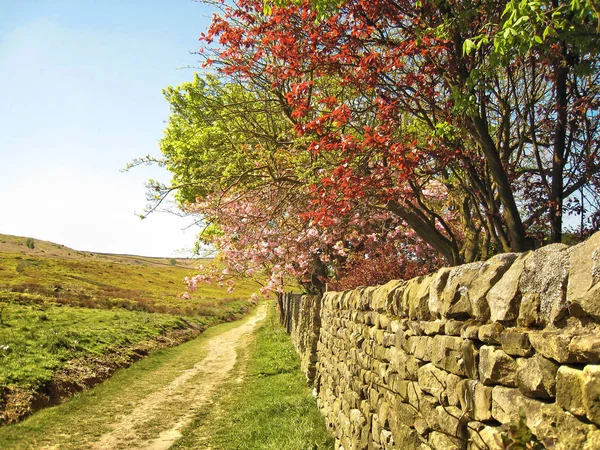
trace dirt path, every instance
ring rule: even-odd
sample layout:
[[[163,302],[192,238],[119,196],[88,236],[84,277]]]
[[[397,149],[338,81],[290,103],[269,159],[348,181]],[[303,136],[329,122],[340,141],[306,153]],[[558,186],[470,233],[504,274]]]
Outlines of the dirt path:
[[[155,450],[168,449],[181,435],[180,431],[191,422],[197,409],[211,401],[212,394],[229,376],[236,362],[238,350],[248,343],[248,336],[266,316],[267,305],[263,304],[251,318],[240,326],[218,335],[208,341],[208,355],[197,363],[190,369],[184,371],[170,383],[158,391],[154,392],[135,405],[122,405],[129,410],[117,419],[111,426],[111,431],[102,435],[96,442],[91,444],[91,448],[96,450],[113,449],[136,449]],[[152,437],[147,436],[147,429],[155,429],[159,426],[160,433],[157,438],[155,431]]]

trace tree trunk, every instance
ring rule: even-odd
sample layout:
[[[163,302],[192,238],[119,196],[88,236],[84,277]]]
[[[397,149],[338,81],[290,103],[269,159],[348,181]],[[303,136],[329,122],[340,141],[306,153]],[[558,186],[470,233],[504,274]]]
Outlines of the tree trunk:
[[[551,234],[550,239],[551,243],[560,243],[562,239],[562,221],[563,199],[564,184],[563,175],[564,164],[567,123],[567,80],[569,68],[565,57],[555,65],[556,84],[555,88],[557,116],[554,138],[554,152],[552,164],[552,179],[549,217],[551,228]]]
[[[395,201],[389,201],[387,205],[388,210],[400,217],[416,232],[419,237],[446,258],[450,266],[457,265],[463,263],[457,244],[447,238],[436,229],[435,225],[425,220],[414,212]]]
[[[477,115],[471,118],[475,133],[474,137],[478,140],[487,162],[493,179],[497,187],[501,202],[504,208],[503,214],[510,240],[511,251],[518,252],[529,250],[531,246],[526,236],[525,229],[523,225],[513,193],[512,188],[496,147],[482,118]]]

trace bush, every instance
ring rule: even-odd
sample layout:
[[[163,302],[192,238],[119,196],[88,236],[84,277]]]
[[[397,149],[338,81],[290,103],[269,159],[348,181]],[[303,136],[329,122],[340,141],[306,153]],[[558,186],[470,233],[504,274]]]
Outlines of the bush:
[[[35,242],[33,238],[27,238],[25,243],[26,247],[32,250],[35,248]]]

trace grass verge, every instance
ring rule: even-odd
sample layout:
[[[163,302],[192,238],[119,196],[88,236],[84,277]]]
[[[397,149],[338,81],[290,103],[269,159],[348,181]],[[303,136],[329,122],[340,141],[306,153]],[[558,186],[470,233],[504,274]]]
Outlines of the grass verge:
[[[110,431],[112,422],[121,415],[153,393],[162,389],[185,371],[190,369],[207,355],[207,341],[221,333],[231,330],[250,318],[254,312],[239,322],[226,323],[210,327],[198,337],[179,346],[157,350],[129,367],[118,371],[109,379],[96,387],[79,393],[66,402],[40,411],[19,423],[0,427],[0,449],[15,450],[46,448],[58,448],[62,450],[76,450],[93,448],[93,444],[102,434]],[[169,427],[172,414],[168,411],[162,411],[158,417],[161,423],[150,424],[145,432],[157,435],[160,430]],[[177,404],[172,408],[180,408]]]
[[[262,449],[267,450],[317,450],[333,448],[333,441],[326,429],[324,420],[300,370],[300,364],[289,337],[277,323],[272,308],[270,315],[257,332],[256,338],[249,346],[236,368],[238,375],[220,389],[218,404],[203,409],[192,424],[183,432],[183,436],[171,449],[209,448],[216,450]]]

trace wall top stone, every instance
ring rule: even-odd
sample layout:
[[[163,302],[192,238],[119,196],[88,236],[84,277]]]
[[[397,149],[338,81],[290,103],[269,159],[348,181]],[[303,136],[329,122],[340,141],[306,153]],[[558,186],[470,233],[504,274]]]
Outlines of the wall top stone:
[[[507,327],[519,326],[524,329],[557,329],[591,327],[600,327],[600,231],[584,242],[570,248],[562,244],[554,244],[521,254],[509,253],[497,255],[484,262],[476,262],[450,268],[442,268],[432,274],[405,281],[394,280],[380,286],[359,288],[344,292],[342,296],[332,292],[326,293],[324,302],[340,302],[339,306],[345,309],[384,312],[398,317],[424,321],[437,320],[444,322],[450,320],[475,321],[482,324],[498,322]]]

